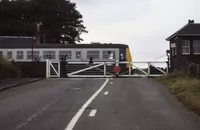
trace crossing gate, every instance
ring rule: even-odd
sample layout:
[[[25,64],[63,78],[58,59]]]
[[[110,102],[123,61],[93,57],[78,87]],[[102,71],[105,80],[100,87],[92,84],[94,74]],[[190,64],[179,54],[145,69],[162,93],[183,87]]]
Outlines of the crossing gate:
[[[75,71],[70,71],[70,67],[67,68],[69,68],[68,71],[67,76],[70,77],[114,77],[114,73],[112,71],[114,65],[115,67],[115,62],[111,63],[105,62],[95,62],[91,65],[88,65],[88,62],[70,62],[69,61],[68,66],[72,65],[75,66],[79,66],[77,67],[81,68],[81,66],[86,66],[82,69],[79,69]]]
[[[115,61],[117,62],[95,62],[91,65],[88,64],[88,62],[68,62],[67,67],[67,71],[66,73],[67,77],[80,77],[84,78],[101,77],[103,78],[108,77],[116,77],[115,73],[113,72],[113,68],[116,66],[120,65],[121,66],[125,66],[125,67],[119,75],[119,77],[155,77],[165,75],[168,73],[167,62],[163,61],[155,62],[119,62]],[[59,78],[60,76],[60,62],[52,62],[48,60],[47,61],[46,65],[47,67],[47,72],[46,74],[47,78]]]
[[[124,64],[128,65],[128,71],[125,71],[123,72],[118,76],[123,77],[156,77],[166,75],[168,73],[168,69],[169,69],[166,61],[151,61],[145,62],[141,61],[143,62],[120,62],[120,64]]]
[[[51,62],[50,60],[46,60],[46,78],[60,78],[60,62]]]
[[[121,66],[125,66],[125,68],[122,68],[122,72],[119,75],[119,77],[155,77],[165,75],[168,73],[167,62],[163,61],[159,61],[161,62],[97,62],[92,66],[88,66],[87,68],[81,69],[78,70],[67,74],[69,78],[70,77],[116,77],[115,73],[113,72],[113,68],[116,66],[120,65]],[[93,74],[86,74],[82,73],[85,72],[89,70],[94,70],[95,69],[102,72],[101,73],[97,75]],[[69,62],[69,64],[88,64],[88,62]]]

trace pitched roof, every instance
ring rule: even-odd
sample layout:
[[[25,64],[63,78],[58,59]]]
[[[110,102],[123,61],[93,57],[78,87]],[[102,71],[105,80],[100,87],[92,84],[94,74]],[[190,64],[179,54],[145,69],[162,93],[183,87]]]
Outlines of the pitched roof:
[[[36,48],[45,48],[49,49],[54,48],[128,48],[128,45],[124,44],[34,44],[33,47]],[[32,45],[30,44],[0,44],[0,50],[1,48],[4,49],[22,49],[25,48],[23,49],[27,48],[26,49],[30,48],[28,49],[32,48]]]
[[[124,44],[47,44],[49,43],[43,44],[36,44],[35,40],[31,37],[25,37],[9,36],[0,36],[0,48],[5,49],[27,48],[33,48],[31,47],[38,48],[128,48],[128,45]]]
[[[35,43],[35,40],[31,37],[26,37],[12,36],[0,36],[0,44],[10,44],[8,45],[13,44],[30,44]]]
[[[175,37],[176,36],[200,36],[200,23],[189,23],[187,24],[179,30],[170,36],[166,39],[168,41]]]

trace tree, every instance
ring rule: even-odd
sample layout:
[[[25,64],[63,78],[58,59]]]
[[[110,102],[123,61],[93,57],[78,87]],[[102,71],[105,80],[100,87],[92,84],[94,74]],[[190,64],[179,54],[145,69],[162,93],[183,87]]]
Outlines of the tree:
[[[76,8],[76,4],[68,0],[19,0],[15,1],[3,0],[0,3],[0,35],[30,36],[35,36],[36,32],[36,24],[41,22],[40,35],[45,37],[45,41],[48,43],[67,43],[72,44],[76,42],[80,42],[82,40],[79,36],[83,33],[87,33],[86,28],[83,24],[82,16]]]

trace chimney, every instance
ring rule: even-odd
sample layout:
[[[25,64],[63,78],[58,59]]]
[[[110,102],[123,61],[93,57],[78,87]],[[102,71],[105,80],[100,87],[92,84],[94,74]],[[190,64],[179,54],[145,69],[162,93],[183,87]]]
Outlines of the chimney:
[[[190,24],[194,23],[194,20],[190,20],[189,18],[188,23]]]

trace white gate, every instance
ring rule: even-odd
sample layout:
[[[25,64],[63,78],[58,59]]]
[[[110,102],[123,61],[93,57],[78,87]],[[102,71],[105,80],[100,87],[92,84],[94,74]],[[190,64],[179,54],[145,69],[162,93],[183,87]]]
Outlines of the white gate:
[[[86,65],[87,67],[83,69],[80,69],[76,71],[68,73],[67,74],[68,77],[114,77],[114,74],[108,71],[107,72],[107,67],[110,66],[109,62],[95,62],[91,65],[88,65],[88,62],[70,62],[67,64],[80,65]],[[93,71],[95,70],[101,74],[80,74],[87,71],[89,71],[89,70]],[[115,62],[111,63],[114,64],[115,64]],[[95,73],[94,71],[93,73]]]
[[[71,63],[72,67],[79,67],[74,70],[74,68],[72,68],[72,71],[66,73],[67,77],[112,77],[116,77],[115,73],[113,72],[113,68],[118,65],[123,66],[122,71],[119,75],[119,77],[154,77],[158,76],[165,75],[168,73],[167,62],[163,61],[158,61],[160,62],[95,62],[91,65],[88,65],[88,62],[69,62],[67,65],[67,69],[71,68],[69,66]],[[46,78],[60,78],[60,62],[53,62],[49,60],[46,60]],[[90,71],[90,73],[87,72]]]
[[[118,62],[121,64],[127,64],[125,65],[129,68],[128,71],[123,72],[118,76],[123,77],[155,77],[165,75],[168,73],[168,67],[167,62],[163,61],[159,61],[157,62],[153,61],[149,61],[147,62]]]
[[[68,77],[113,77],[117,76],[111,71],[113,70],[109,71],[107,70],[108,66],[114,65],[115,66],[122,65],[126,66],[126,70],[123,70],[123,72],[119,74],[119,77],[154,77],[158,76],[165,75],[168,73],[167,62],[163,61],[158,61],[160,62],[94,62],[94,64],[93,66],[89,66],[86,68],[77,70],[73,72],[67,73]],[[80,74],[82,73],[89,70],[93,70],[91,69],[96,69],[102,72],[100,75]],[[88,62],[69,62],[69,64],[84,64],[88,64]],[[98,67],[104,67],[100,69]]]
[[[51,62],[50,60],[46,60],[46,78],[60,78],[60,62]]]

